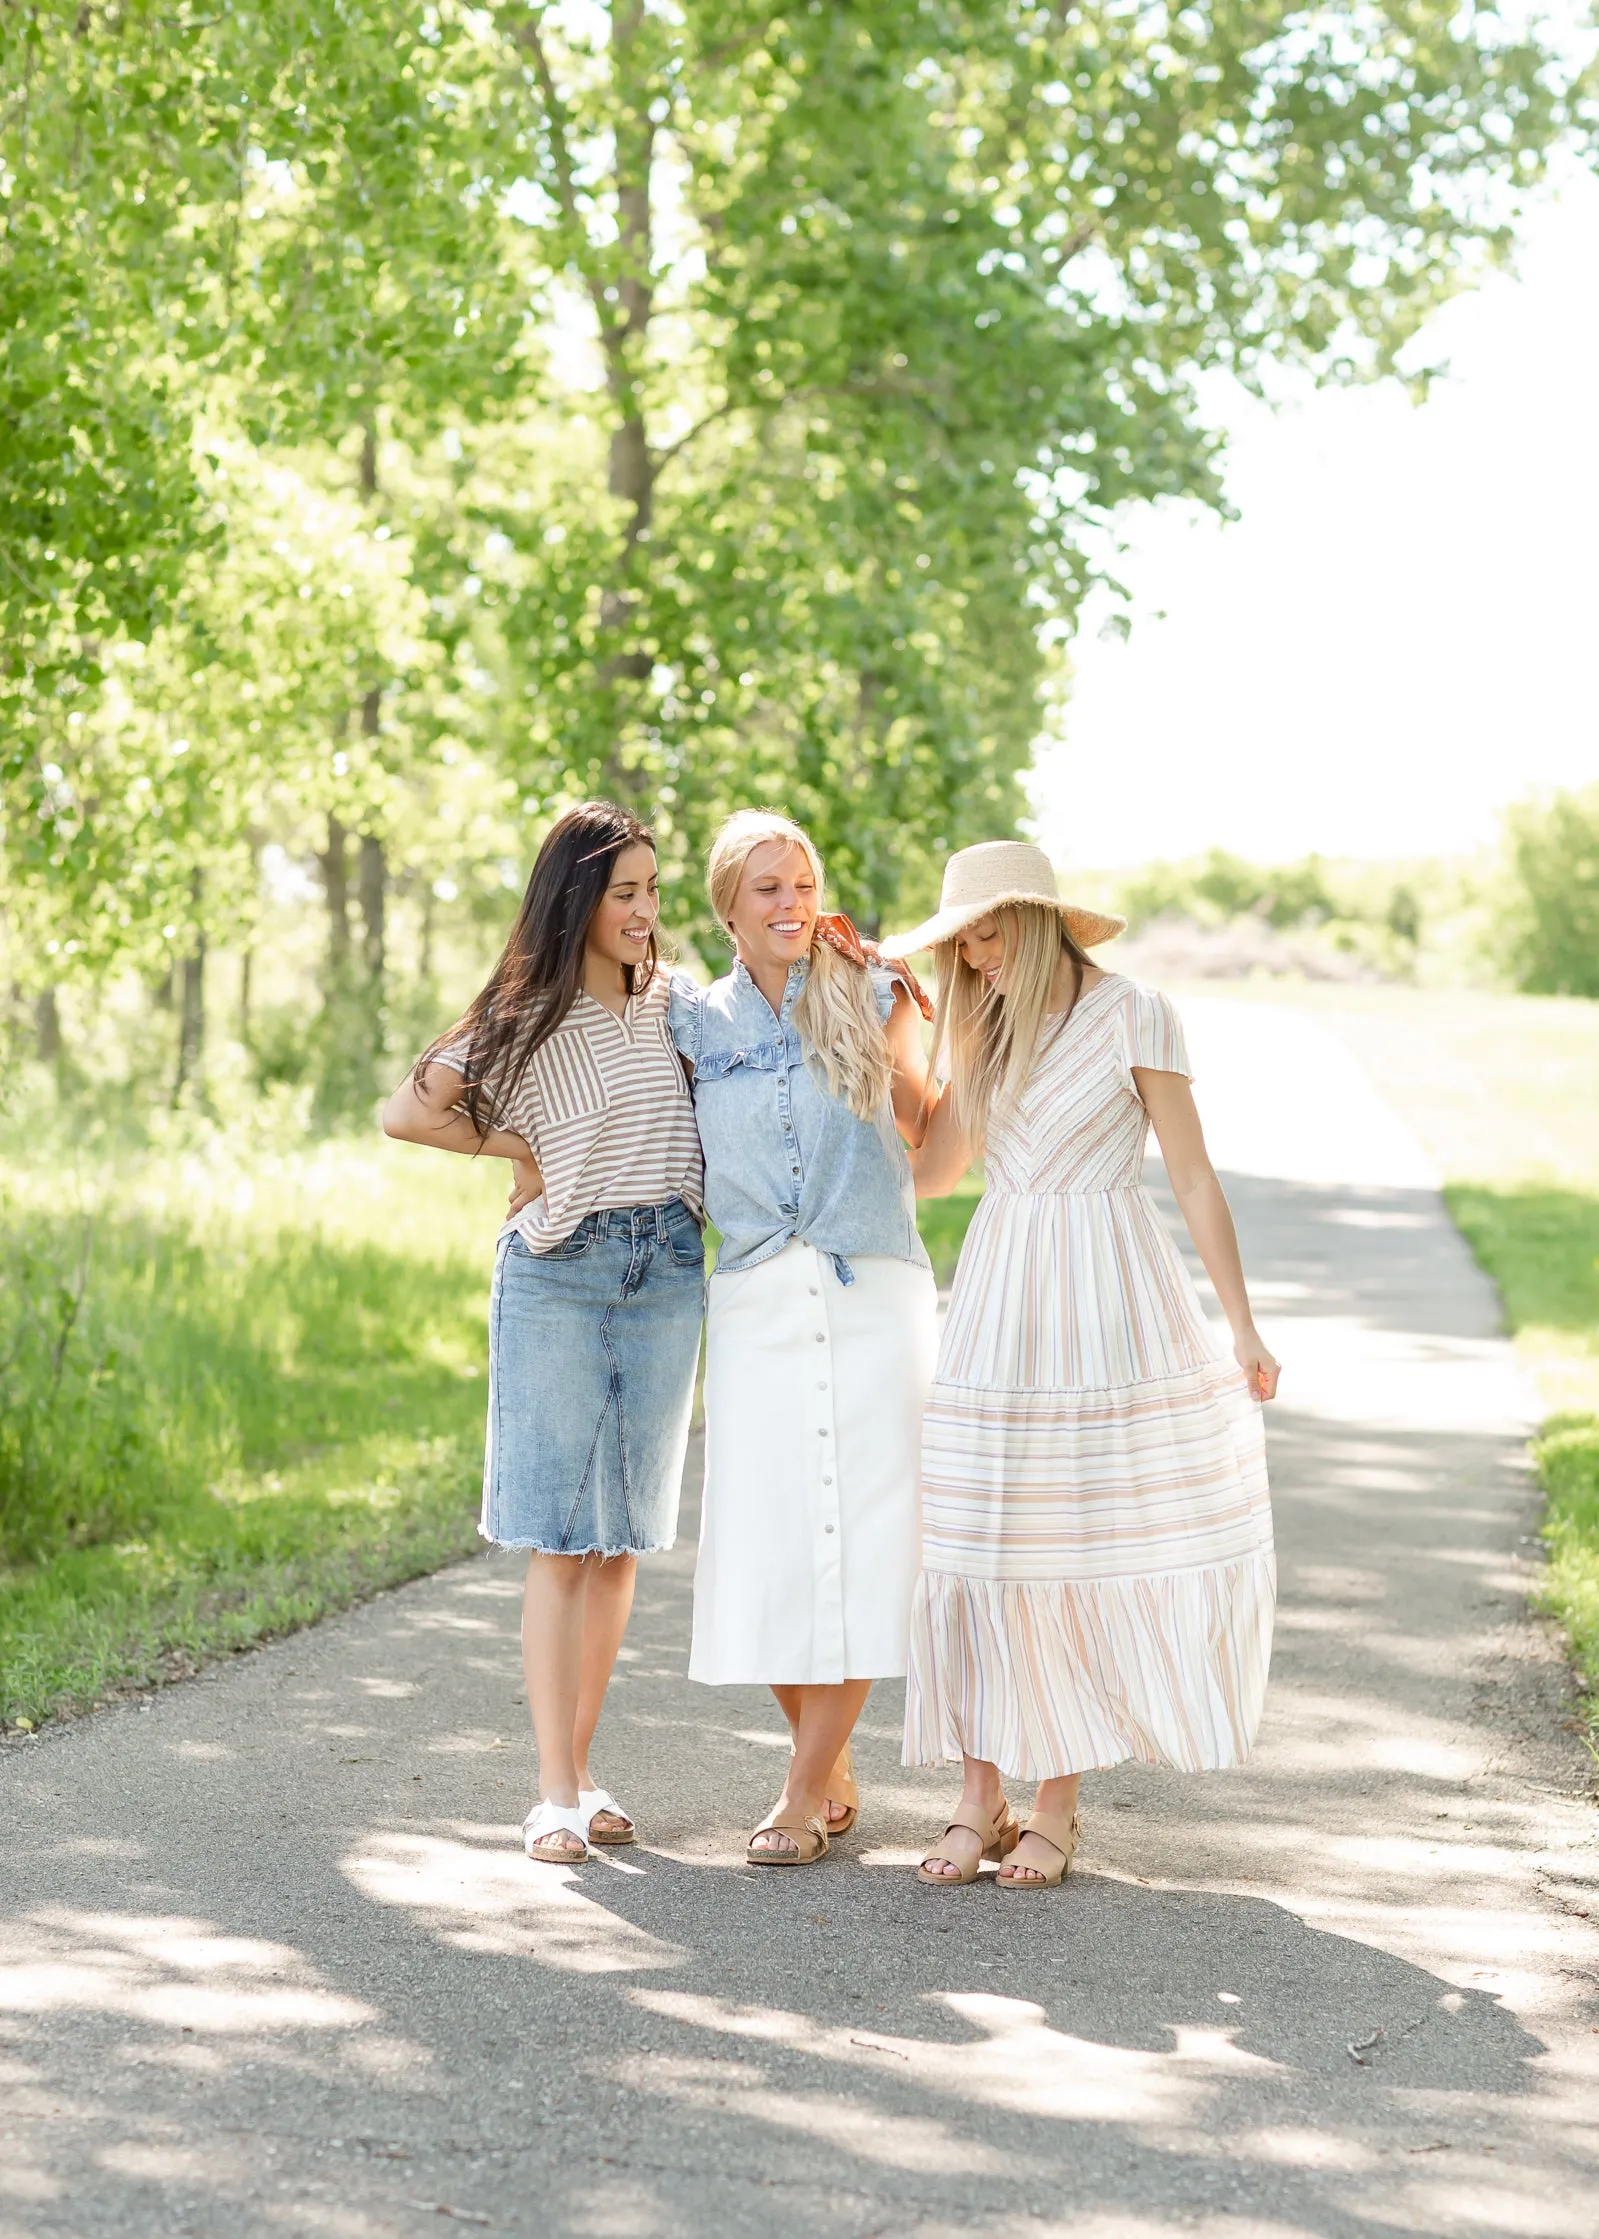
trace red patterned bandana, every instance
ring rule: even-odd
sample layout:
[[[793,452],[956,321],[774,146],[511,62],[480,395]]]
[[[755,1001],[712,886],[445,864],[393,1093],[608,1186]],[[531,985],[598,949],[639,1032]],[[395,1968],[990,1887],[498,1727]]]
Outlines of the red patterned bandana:
[[[919,1009],[924,1019],[931,1023],[934,1015],[933,1006],[908,965],[901,961],[883,959],[875,942],[863,939],[849,917],[841,912],[818,915],[815,926],[816,937],[853,963],[863,968],[870,964],[876,964],[890,971],[896,981],[904,987]]]

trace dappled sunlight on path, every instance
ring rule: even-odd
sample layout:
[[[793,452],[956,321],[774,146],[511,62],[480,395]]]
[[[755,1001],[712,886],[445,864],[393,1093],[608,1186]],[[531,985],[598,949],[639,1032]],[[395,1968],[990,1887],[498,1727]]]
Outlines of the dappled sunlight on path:
[[[842,2239],[1171,2239],[1588,2238],[1599,2225],[1599,1833],[1558,1657],[1523,1609],[1536,1551],[1519,1388],[1487,1291],[1391,1125],[1343,1077],[1293,1087],[1336,1106],[1296,1164],[1323,1167],[1342,1138],[1352,1174],[1280,1173],[1234,1129],[1228,1180],[1285,1386],[1270,1423],[1283,1590],[1272,1686],[1257,1756],[1238,1774],[1194,1779],[1121,1768],[1084,1784],[1085,1846],[1064,1891],[1044,1898],[921,1888],[909,1869],[954,1797],[954,1779],[898,1765],[899,1687],[879,1685],[859,1729],[863,1827],[815,1871],[751,1870],[742,1843],[780,1781],[785,1730],[758,1690],[692,1690],[684,1678],[693,1528],[673,1556],[641,1567],[638,1605],[596,1767],[640,1819],[641,1844],[573,1870],[531,1867],[518,1844],[532,1783],[517,1656],[519,1562],[490,1558],[417,1585],[172,1692],[0,1757],[7,1849],[0,1926],[0,2239],[167,2239],[171,2233],[406,2239],[453,2224],[554,2239],[755,2239],[824,2221]],[[1260,1005],[1257,1028],[1197,1021],[1203,1103],[1209,1054],[1246,1107],[1247,1068],[1314,1047]]]
[[[417,1923],[460,1950],[535,1958],[542,1965],[591,1975],[681,1965],[685,1953],[621,1921],[577,1885],[577,1871],[554,1867],[531,1873],[522,1854],[519,1827],[460,1829],[451,1837],[401,1833],[369,1836],[361,1853],[341,1860],[342,1869],[365,1896],[378,1903],[405,1909]]]

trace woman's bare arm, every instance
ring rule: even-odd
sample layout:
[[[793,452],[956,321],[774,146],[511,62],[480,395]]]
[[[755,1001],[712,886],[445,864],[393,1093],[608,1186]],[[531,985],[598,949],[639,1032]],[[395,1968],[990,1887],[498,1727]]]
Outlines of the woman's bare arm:
[[[920,1145],[910,1149],[909,1158],[917,1198],[945,1197],[954,1189],[971,1165],[971,1149],[956,1121],[952,1096],[947,1083],[937,1096]]]
[[[451,1067],[436,1062],[427,1068],[421,1088],[409,1073],[384,1105],[382,1122],[385,1133],[392,1138],[470,1156],[506,1157],[514,1167],[509,1211],[513,1215],[544,1192],[542,1179],[533,1152],[523,1137],[509,1130],[491,1129],[480,1137],[465,1113],[457,1108],[461,1092],[461,1076]]]
[[[1254,1325],[1231,1212],[1205,1146],[1202,1128],[1187,1078],[1180,1074],[1135,1066],[1132,1076],[1154,1126],[1169,1180],[1196,1249],[1228,1321],[1234,1343],[1234,1357],[1245,1371],[1253,1396],[1265,1400],[1275,1397],[1280,1370]]]
[[[902,985],[895,983],[893,1008],[884,1030],[894,1062],[891,1095],[893,1113],[898,1130],[908,1145],[919,1145],[925,1133],[932,1101],[929,1095],[926,1057],[922,1042],[920,1014],[916,1005]]]

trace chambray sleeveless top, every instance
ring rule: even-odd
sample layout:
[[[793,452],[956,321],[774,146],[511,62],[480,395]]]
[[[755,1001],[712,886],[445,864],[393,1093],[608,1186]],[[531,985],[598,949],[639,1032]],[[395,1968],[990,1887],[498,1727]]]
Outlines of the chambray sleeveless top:
[[[831,1258],[840,1282],[851,1283],[850,1257],[881,1256],[931,1266],[916,1227],[914,1191],[909,1166],[887,1097],[874,1121],[863,1121],[830,1095],[809,1062],[792,1014],[811,967],[805,958],[790,967],[781,1009],[775,1014],[741,961],[707,989],[677,974],[671,985],[670,1029],[677,1048],[694,1068],[694,1107],[705,1157],[705,1210],[722,1237],[718,1271],[738,1272],[759,1264],[797,1237]],[[871,965],[870,977],[880,1016],[886,1022],[895,1000],[890,972]]]

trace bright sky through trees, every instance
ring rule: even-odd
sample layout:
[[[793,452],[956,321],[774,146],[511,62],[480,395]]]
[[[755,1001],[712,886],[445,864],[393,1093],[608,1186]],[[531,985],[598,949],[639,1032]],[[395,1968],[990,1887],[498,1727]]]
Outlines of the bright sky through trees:
[[[1599,181],[1575,166],[1525,224],[1517,278],[1499,274],[1437,315],[1407,358],[1452,367],[1419,411],[1399,387],[1316,393],[1279,377],[1277,413],[1213,376],[1205,402],[1229,436],[1228,491],[1242,518],[1225,526],[1191,506],[1146,507],[1127,523],[1133,631],[1125,645],[1103,628],[1109,602],[1085,618],[1060,744],[1043,746],[1034,791],[1042,835],[1059,861],[1095,867],[1190,855],[1216,845],[1268,862],[1316,852],[1372,858],[1470,851],[1494,839],[1499,808],[1537,787],[1578,786],[1598,779],[1599,501]]]

